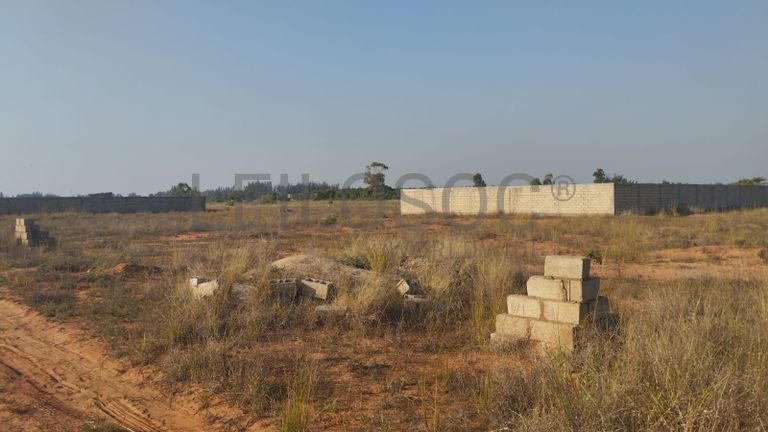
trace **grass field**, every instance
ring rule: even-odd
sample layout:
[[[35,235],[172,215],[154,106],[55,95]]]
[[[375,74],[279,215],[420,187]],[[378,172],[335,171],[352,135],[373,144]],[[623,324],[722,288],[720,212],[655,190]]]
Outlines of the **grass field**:
[[[768,209],[681,215],[552,218],[509,217],[505,224],[496,217],[398,217],[398,202],[351,202],[345,210],[339,202],[313,202],[309,205],[243,205],[241,209],[213,204],[206,213],[108,215],[56,214],[34,216],[36,222],[58,239],[58,248],[48,251],[14,248],[11,216],[0,217],[0,285],[8,288],[4,296],[26,303],[52,321],[72,323],[105,342],[112,356],[135,368],[155,368],[167,389],[199,388],[199,410],[223,431],[258,427],[286,431],[319,430],[432,431],[503,430],[765,430],[768,426]],[[622,317],[619,330],[607,338],[595,339],[574,354],[544,354],[525,341],[499,352],[488,345],[495,315],[504,311],[506,295],[524,292],[527,277],[541,273],[545,254],[583,254],[593,258],[592,272],[602,278],[601,294],[610,297],[611,309]],[[266,295],[267,280],[284,275],[269,265],[273,260],[304,253],[371,270],[383,278],[408,275],[419,280],[431,301],[417,308],[405,307],[393,287],[385,283],[354,284],[340,276],[338,303],[350,308],[345,319],[327,320],[315,315],[313,301],[284,305]],[[192,275],[221,276],[224,288],[213,299],[194,299],[184,284]],[[258,287],[249,297],[236,301],[226,295],[232,283],[245,281]],[[227,407],[228,419],[217,418],[212,407]],[[121,270],[120,263],[137,265]]]

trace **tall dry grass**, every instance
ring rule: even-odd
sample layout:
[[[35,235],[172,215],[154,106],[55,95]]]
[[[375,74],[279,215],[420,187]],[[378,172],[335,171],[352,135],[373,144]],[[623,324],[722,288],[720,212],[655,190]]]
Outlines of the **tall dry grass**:
[[[648,292],[644,309],[623,318],[621,332],[611,340],[591,344],[572,356],[561,356],[535,362],[531,371],[499,369],[494,379],[493,410],[492,416],[505,426],[518,430],[680,430],[687,431],[734,430],[764,430],[768,424],[768,301],[765,285],[748,285],[736,281],[716,280],[690,280],[670,284]]]

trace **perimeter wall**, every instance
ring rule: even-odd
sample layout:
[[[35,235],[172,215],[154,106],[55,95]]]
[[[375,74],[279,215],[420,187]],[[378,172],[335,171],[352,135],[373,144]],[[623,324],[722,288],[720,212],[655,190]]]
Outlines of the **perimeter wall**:
[[[402,215],[433,213],[446,213],[463,215],[494,214],[501,212],[509,214],[574,215],[613,215],[625,212],[650,213],[673,208],[730,209],[768,207],[768,186],[710,185],[683,184],[590,184],[490,187],[470,187],[415,189],[402,189],[400,207]]]
[[[0,214],[20,214],[54,212],[64,212],[121,213],[152,212],[153,213],[183,211],[205,211],[206,207],[205,197],[26,197],[24,198],[0,198]]]

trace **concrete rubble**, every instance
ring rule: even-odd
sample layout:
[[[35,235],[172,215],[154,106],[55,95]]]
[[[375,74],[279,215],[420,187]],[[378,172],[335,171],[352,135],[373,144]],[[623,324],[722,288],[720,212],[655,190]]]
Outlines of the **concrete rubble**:
[[[284,305],[295,302],[300,296],[320,300],[327,303],[331,303],[338,294],[334,283],[317,275],[330,275],[334,266],[345,267],[332,260],[306,255],[298,255],[273,262],[273,266],[289,277],[270,280],[266,294]],[[391,276],[384,276],[352,268],[348,274],[339,269],[338,274],[343,280],[352,282],[352,287],[362,288],[367,285],[386,285],[393,286],[403,298],[403,302],[407,305],[425,304],[428,300],[420,284],[414,279],[407,277],[398,280]],[[189,285],[196,297],[201,298],[213,295],[219,287],[218,279],[213,280],[197,277],[189,278]],[[257,286],[245,283],[234,283],[230,293],[238,300],[243,300],[251,292],[257,291]],[[329,304],[317,306],[316,312],[321,315],[345,315],[348,308]],[[245,279],[256,277],[245,273]],[[291,275],[301,275],[304,277],[296,277]]]
[[[544,276],[532,276],[527,283],[527,295],[510,295],[507,299],[507,313],[496,316],[496,332],[490,336],[492,343],[497,344],[522,339],[529,339],[540,342],[543,346],[571,351],[576,347],[579,339],[588,329],[608,330],[615,328],[618,323],[618,316],[610,313],[608,299],[598,295],[600,282],[599,278],[590,276],[590,261],[587,257],[550,255],[545,258]]]
[[[35,224],[33,220],[21,218],[17,218],[15,226],[15,237],[17,246],[33,247],[37,247],[41,246],[46,247],[51,247],[55,246],[55,238],[51,237],[47,231],[42,230]]]

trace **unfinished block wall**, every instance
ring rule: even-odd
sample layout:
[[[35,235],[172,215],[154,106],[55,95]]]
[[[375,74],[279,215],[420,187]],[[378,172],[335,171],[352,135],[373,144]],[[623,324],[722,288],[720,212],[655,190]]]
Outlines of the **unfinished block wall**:
[[[584,214],[603,215],[614,215],[613,184],[585,184],[583,185],[569,185],[570,189],[559,190],[557,185],[490,187],[479,188],[471,187],[420,189],[402,189],[401,194],[401,214],[448,213],[466,215],[488,214],[492,215],[501,212],[508,214],[524,214],[537,213],[545,215],[580,215]]]
[[[557,185],[490,187],[478,188],[472,187],[418,189],[405,189],[401,190],[400,210],[403,215],[434,213],[466,215],[491,215],[501,212],[509,214],[574,215],[611,215],[629,212],[644,213],[679,207],[714,209],[756,208],[768,206],[768,186],[708,185],[684,184],[577,184],[568,186],[574,189],[561,191]]]

